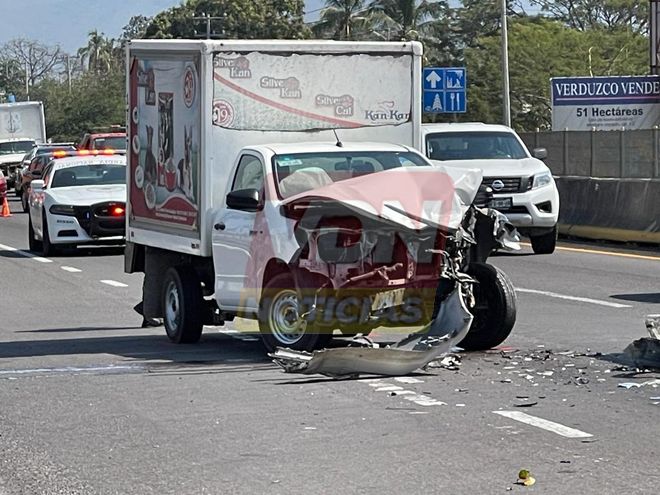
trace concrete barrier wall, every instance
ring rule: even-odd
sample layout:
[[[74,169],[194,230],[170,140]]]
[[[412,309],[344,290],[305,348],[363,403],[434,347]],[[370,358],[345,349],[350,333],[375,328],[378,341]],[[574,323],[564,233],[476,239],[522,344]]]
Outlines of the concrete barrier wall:
[[[563,234],[593,239],[629,242],[660,243],[660,179],[615,179],[568,176],[556,177],[560,198],[559,232]]]

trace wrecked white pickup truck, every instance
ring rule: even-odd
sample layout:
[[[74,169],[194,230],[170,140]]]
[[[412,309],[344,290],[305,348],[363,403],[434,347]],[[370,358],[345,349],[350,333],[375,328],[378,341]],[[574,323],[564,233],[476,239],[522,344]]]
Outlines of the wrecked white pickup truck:
[[[133,42],[128,49],[129,134],[126,271],[144,271],[143,310],[146,317],[163,317],[167,334],[173,342],[197,342],[205,325],[219,325],[238,316],[257,319],[266,349],[282,347],[304,352],[325,347],[336,329],[347,335],[366,334],[377,326],[431,329],[421,343],[417,336],[401,344],[401,349],[429,345],[429,339],[448,345],[460,343],[466,349],[484,349],[503,342],[515,323],[515,294],[504,273],[483,262],[493,249],[504,246],[511,234],[504,219],[493,211],[473,206],[484,201],[480,171],[434,168],[417,150],[421,145],[421,46],[416,43],[376,43],[229,41],[158,41]]]

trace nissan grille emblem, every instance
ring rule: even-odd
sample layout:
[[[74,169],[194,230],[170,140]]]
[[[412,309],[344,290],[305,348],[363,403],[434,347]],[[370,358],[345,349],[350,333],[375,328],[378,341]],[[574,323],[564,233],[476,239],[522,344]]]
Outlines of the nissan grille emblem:
[[[498,191],[502,190],[505,186],[502,180],[497,179],[492,182],[491,186],[494,191]]]

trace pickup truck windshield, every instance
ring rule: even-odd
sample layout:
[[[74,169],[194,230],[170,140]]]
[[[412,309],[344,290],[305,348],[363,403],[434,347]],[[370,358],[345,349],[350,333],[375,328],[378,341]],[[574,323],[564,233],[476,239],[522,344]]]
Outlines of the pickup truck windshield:
[[[36,142],[32,140],[22,140],[20,141],[16,141],[0,142],[0,155],[15,154],[24,154],[28,152],[32,149]]]
[[[431,166],[428,162],[418,155],[410,152],[328,152],[324,153],[308,153],[277,155],[273,157],[273,165],[278,192],[283,199],[339,181],[395,168],[425,166]]]
[[[101,185],[125,184],[126,180],[126,169],[125,165],[113,164],[92,164],[69,167],[55,170],[50,187],[53,188],[78,186]]]
[[[523,159],[528,157],[527,153],[513,134],[506,132],[446,132],[430,134],[426,136],[427,156],[433,160],[477,160],[500,159]]]

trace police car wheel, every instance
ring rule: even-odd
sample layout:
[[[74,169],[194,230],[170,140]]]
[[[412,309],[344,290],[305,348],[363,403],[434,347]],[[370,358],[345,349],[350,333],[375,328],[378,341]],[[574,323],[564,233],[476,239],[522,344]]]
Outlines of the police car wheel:
[[[56,254],[57,248],[51,242],[48,227],[46,213],[47,212],[43,211],[43,229],[41,246],[41,250],[44,257],[52,256],[52,255]]]
[[[42,248],[42,243],[36,239],[32,223],[31,216],[28,219],[28,242],[29,250],[33,252],[40,251]]]

